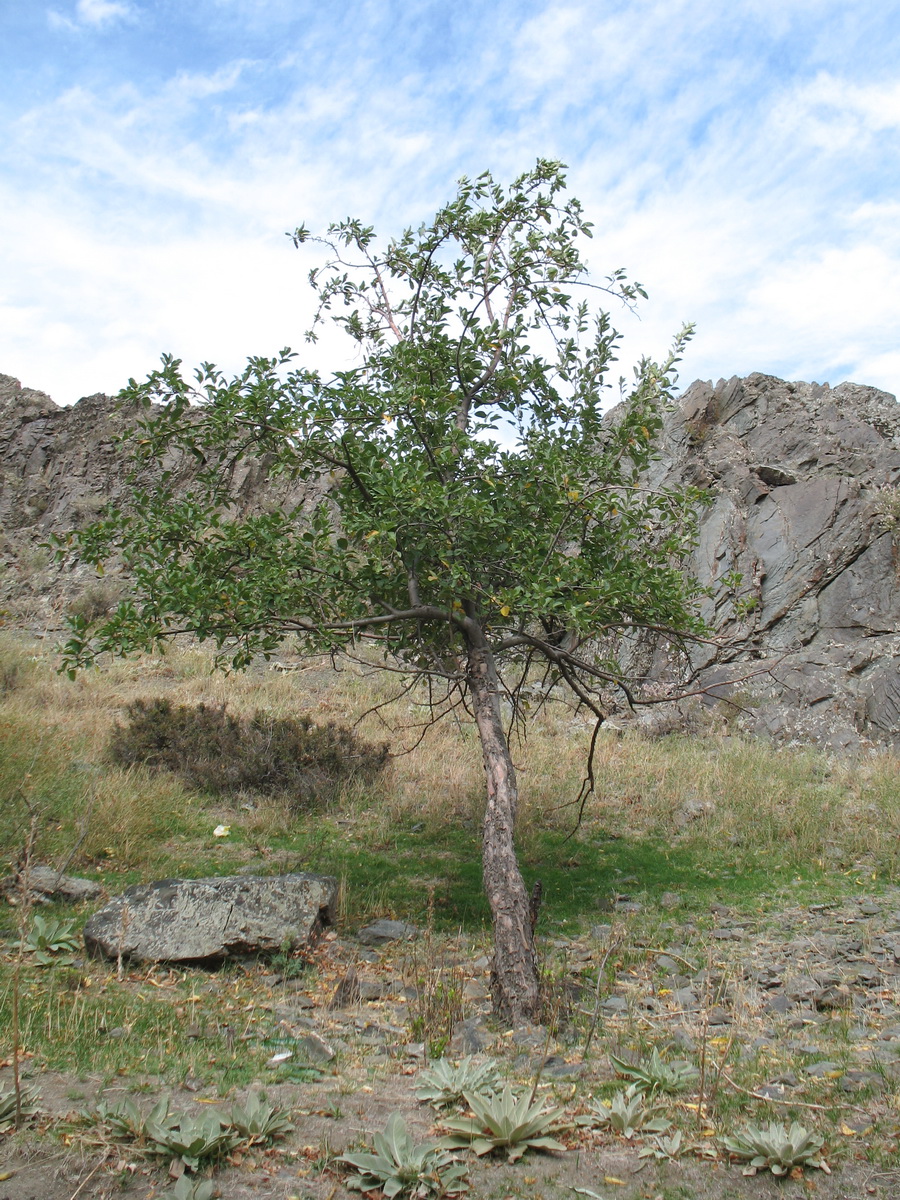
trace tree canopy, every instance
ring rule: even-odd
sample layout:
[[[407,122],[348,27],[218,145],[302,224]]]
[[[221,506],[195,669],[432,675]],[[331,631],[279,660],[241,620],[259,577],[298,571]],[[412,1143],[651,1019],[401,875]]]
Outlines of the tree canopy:
[[[128,653],[182,631],[215,640],[224,661],[238,668],[277,650],[287,636],[313,654],[374,650],[383,666],[429,682],[436,716],[458,703],[471,711],[480,732],[486,770],[485,877],[495,928],[495,1002],[507,1016],[535,1015],[539,1001],[528,905],[514,856],[515,776],[500,708],[501,694],[515,702],[540,665],[546,686],[563,685],[602,722],[608,689],[633,686],[614,655],[617,641],[643,631],[677,640],[701,632],[693,604],[700,589],[682,567],[695,534],[698,494],[690,490],[652,490],[641,482],[676,384],[676,365],[691,328],[683,329],[665,361],[642,360],[613,415],[607,415],[618,336],[599,300],[634,305],[645,292],[621,270],[592,281],[582,251],[593,231],[577,200],[568,197],[561,163],[542,161],[505,189],[488,174],[460,182],[456,196],[426,224],[380,246],[372,229],[352,219],[333,225],[322,240],[300,227],[291,236],[296,244],[320,242],[325,263],[309,275],[319,300],[311,340],[323,320],[334,320],[357,346],[356,364],[329,375],[302,366],[288,349],[271,358],[255,358],[233,379],[204,363],[189,380],[170,356],[143,382],[130,381],[121,398],[146,409],[130,440],[137,470],[152,462],[165,469],[133,501],[73,535],[80,557],[96,566],[115,558],[126,570],[134,594],[94,627],[75,617],[65,657],[73,670],[102,652]],[[304,503],[245,508],[235,491],[235,469],[249,460],[263,465],[268,478],[307,485]],[[199,463],[191,493],[180,491],[173,469],[180,453]]]

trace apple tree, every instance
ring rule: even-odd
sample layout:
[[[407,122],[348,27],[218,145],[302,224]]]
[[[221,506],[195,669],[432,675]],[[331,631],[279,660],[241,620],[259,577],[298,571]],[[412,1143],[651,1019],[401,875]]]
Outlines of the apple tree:
[[[592,228],[566,187],[562,164],[543,160],[504,189],[487,174],[460,182],[455,197],[427,223],[380,246],[371,227],[346,219],[315,240],[303,226],[289,236],[322,245],[322,266],[309,274],[318,299],[312,341],[322,321],[335,321],[355,346],[354,363],[330,375],[302,366],[287,349],[272,358],[254,358],[230,380],[208,363],[188,378],[170,356],[141,384],[131,380],[121,397],[144,408],[130,441],[137,468],[161,467],[134,500],[72,535],[81,559],[98,566],[115,558],[131,580],[132,596],[94,626],[75,618],[65,655],[71,670],[87,664],[100,652],[129,653],[183,631],[217,643],[222,664],[240,668],[291,638],[309,653],[359,653],[413,680],[428,680],[435,719],[460,704],[477,726],[484,762],[483,875],[494,933],[493,993],[496,1010],[508,1020],[537,1017],[539,1000],[532,913],[514,849],[518,787],[504,717],[539,671],[593,713],[599,728],[611,689],[633,687],[615,656],[615,644],[645,631],[677,641],[700,631],[694,605],[698,590],[681,565],[696,532],[697,493],[649,489],[641,483],[676,382],[675,365],[690,329],[683,330],[664,362],[641,361],[615,412],[605,415],[618,336],[600,300],[634,305],[645,292],[620,270],[592,281],[582,253]],[[262,462],[269,479],[308,483],[314,502],[246,508],[235,494],[236,467]],[[198,463],[189,493],[179,487],[171,468],[183,454]]]

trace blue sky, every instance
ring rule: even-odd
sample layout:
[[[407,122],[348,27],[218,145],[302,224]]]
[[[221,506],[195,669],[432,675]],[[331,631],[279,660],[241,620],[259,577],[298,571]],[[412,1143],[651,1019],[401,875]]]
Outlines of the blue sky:
[[[295,251],[283,233],[304,221],[314,229],[349,214],[389,235],[426,218],[452,193],[456,178],[488,169],[507,180],[540,157],[560,158],[597,229],[589,259],[599,275],[623,265],[651,294],[638,319],[620,311],[623,374],[641,354],[662,355],[682,321],[695,320],[699,329],[682,368],[682,382],[758,371],[834,384],[846,378],[900,391],[900,4],[841,0],[488,0],[348,0],[330,6],[287,0],[0,0],[0,369],[66,403],[151,371],[163,351],[237,370],[246,356],[302,344],[310,307],[305,280],[311,257]],[[339,350],[326,338],[315,351],[324,368]]]

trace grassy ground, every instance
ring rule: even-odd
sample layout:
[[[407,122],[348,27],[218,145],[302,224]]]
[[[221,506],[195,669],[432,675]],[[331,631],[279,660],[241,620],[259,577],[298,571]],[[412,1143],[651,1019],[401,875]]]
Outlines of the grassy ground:
[[[328,812],[298,813],[277,799],[246,795],[230,801],[189,791],[177,778],[111,767],[104,758],[110,729],[130,700],[164,695],[179,703],[227,703],[235,711],[266,711],[351,721],[388,696],[392,678],[351,666],[338,675],[321,664],[285,674],[263,669],[232,678],[210,673],[209,659],[200,652],[176,651],[165,658],[120,662],[70,681],[56,673],[53,654],[7,636],[0,649],[0,848],[11,862],[23,844],[30,809],[40,815],[39,856],[58,863],[74,852],[70,865],[112,888],[151,876],[221,874],[252,861],[277,860],[338,875],[345,881],[345,917],[356,922],[373,913],[420,918],[432,894],[439,924],[479,928],[487,916],[481,892],[478,844],[483,784],[479,749],[471,731],[446,720],[411,753],[394,758],[380,786],[348,795]],[[521,784],[520,854],[525,875],[543,879],[547,920],[563,923],[590,922],[617,889],[655,900],[665,891],[677,891],[689,906],[703,907],[712,899],[751,905],[758,894],[830,896],[900,875],[900,761],[888,753],[845,764],[805,750],[783,750],[741,739],[670,737],[656,741],[611,734],[600,740],[596,793],[578,829],[573,801],[581,784],[588,727],[565,706],[546,709],[515,749]],[[400,749],[414,740],[425,710],[408,698],[362,721],[361,731]],[[218,824],[230,826],[227,840],[212,837]]]
[[[337,674],[325,663],[300,664],[290,673],[260,668],[237,678],[211,674],[208,656],[198,650],[111,664],[70,681],[57,674],[52,650],[8,633],[0,642],[0,858],[12,868],[35,818],[37,858],[99,881],[113,894],[130,883],[169,876],[223,874],[253,864],[262,872],[307,868],[343,880],[340,938],[375,916],[404,917],[430,928],[428,947],[377,968],[419,989],[403,1015],[388,1017],[404,1023],[404,1038],[440,1042],[441,995],[478,985],[470,964],[487,949],[487,912],[480,885],[479,828],[483,783],[479,748],[469,729],[448,721],[430,732],[416,749],[393,758],[378,786],[351,790],[326,810],[299,813],[286,802],[249,793],[228,800],[190,790],[174,777],[112,767],[105,757],[109,733],[130,700],[164,696],[178,703],[226,703],[236,712],[265,711],[360,723],[360,732],[399,751],[416,741],[425,712],[415,695],[363,716],[390,697],[391,678],[354,665]],[[584,985],[601,993],[630,977],[654,987],[651,948],[673,941],[671,910],[697,931],[690,958],[713,964],[711,903],[730,907],[764,936],[780,911],[891,891],[900,880],[900,760],[885,752],[850,763],[731,737],[646,739],[610,734],[599,742],[596,792],[578,825],[573,801],[581,785],[589,727],[568,706],[545,708],[515,751],[522,793],[518,848],[526,880],[544,883],[542,928],[548,991],[577,1045],[591,1022],[565,992],[573,947],[585,949]],[[36,1079],[59,1078],[61,1113],[120,1081],[137,1095],[197,1085],[211,1101],[262,1078],[331,1090],[329,1103],[339,1108],[341,1092],[389,1085],[392,1072],[364,1065],[305,1069],[266,1073],[265,1062],[277,1047],[279,999],[263,967],[231,967],[219,973],[130,970],[82,962],[43,970],[27,964],[22,973],[22,1042]],[[321,1007],[341,970],[324,948],[322,956],[276,963]],[[751,1091],[774,1065],[765,1046],[739,1058],[727,1033],[709,1049],[716,1063],[728,1061],[736,1087]],[[0,908],[0,936],[7,940],[0,967],[0,1030],[8,1031],[19,910]],[[878,1136],[847,1146],[846,1162],[859,1153],[874,1171],[896,1160],[895,1127],[880,1109]],[[622,921],[614,905],[623,895],[640,904],[609,961],[599,953],[593,927]],[[641,1053],[654,1041],[653,1024],[629,1006],[626,1022],[606,1036]],[[721,1127],[757,1112],[758,1102],[722,1086],[716,1105]],[[846,1102],[823,1085],[803,1095],[838,1128]],[[668,1180],[647,1196],[742,1195],[746,1193]],[[831,1051],[850,1059],[849,1020],[829,1026]],[[478,1194],[543,1194],[506,1177]],[[613,1089],[608,1064],[590,1086],[596,1096]],[[437,984],[436,1012],[425,1011],[426,978]],[[80,1136],[76,1122],[53,1126],[59,1136]],[[8,1034],[4,1031],[0,1061],[8,1065]]]

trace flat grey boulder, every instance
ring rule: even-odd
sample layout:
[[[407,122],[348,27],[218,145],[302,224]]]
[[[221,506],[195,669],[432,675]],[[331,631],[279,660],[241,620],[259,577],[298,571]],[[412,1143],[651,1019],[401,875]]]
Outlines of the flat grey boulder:
[[[0,890],[12,897],[17,893],[21,894],[26,888],[30,894],[43,900],[56,900],[78,902],[99,898],[103,890],[102,885],[94,881],[83,879],[62,874],[53,868],[43,864],[31,864],[27,871],[0,881]]]
[[[274,876],[236,876],[187,880],[164,880],[130,888],[99,910],[85,925],[84,938],[88,953],[109,958],[121,957],[146,962],[214,963],[238,956],[276,953],[286,944],[296,947],[314,940],[323,927],[331,923],[338,887],[336,878],[305,873]]]

